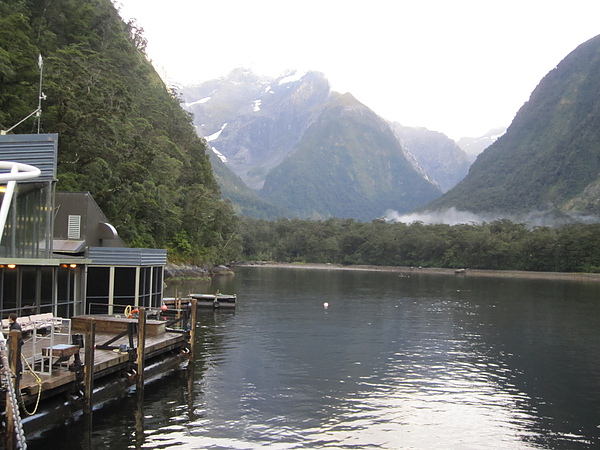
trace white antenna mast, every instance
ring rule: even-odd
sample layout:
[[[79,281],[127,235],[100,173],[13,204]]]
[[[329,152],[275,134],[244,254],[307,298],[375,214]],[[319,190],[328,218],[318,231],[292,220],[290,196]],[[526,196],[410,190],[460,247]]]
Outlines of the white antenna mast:
[[[11,131],[25,121],[35,114],[38,122],[37,133],[40,134],[41,118],[41,102],[46,99],[46,95],[42,91],[43,64],[41,53],[38,59],[38,63],[40,70],[39,88],[38,101],[38,105],[37,109],[16,124],[10,128],[6,130],[0,130],[0,135],[4,135]]]
[[[38,106],[36,115],[37,119],[37,133],[40,134],[41,120],[41,114],[42,110],[41,105],[42,100],[46,100],[46,97],[42,91],[43,68],[43,60],[41,55],[39,53],[38,64],[40,71],[39,85]]]

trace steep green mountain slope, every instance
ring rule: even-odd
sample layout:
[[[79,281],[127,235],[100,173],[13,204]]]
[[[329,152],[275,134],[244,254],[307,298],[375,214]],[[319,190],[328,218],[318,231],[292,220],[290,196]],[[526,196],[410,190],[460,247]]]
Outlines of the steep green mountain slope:
[[[175,95],[169,92],[144,55],[145,39],[133,25],[123,23],[110,0],[3,0],[0,4],[0,129],[8,129],[36,108],[38,101],[38,54],[43,56],[43,91],[47,98],[43,103],[41,132],[59,133],[58,190],[89,190],[121,235],[130,245],[168,247],[181,257],[199,260],[229,259],[239,248],[234,238],[235,217],[230,206],[221,200],[203,141],[196,136],[189,115],[182,110]],[[31,119],[14,129],[13,133],[28,133],[37,129]]]
[[[272,220],[288,216],[290,213],[258,196],[257,192],[247,187],[245,183],[213,153],[209,152],[210,159],[213,169],[214,176],[220,187],[223,198],[230,200],[234,209],[238,214],[259,219]]]
[[[293,152],[278,166],[267,175],[261,195],[270,201],[289,210],[301,218],[321,218],[334,217],[370,220],[382,216],[389,209],[406,212],[440,195],[439,189],[417,172],[405,156],[403,150],[389,125],[372,111],[360,103],[350,94],[336,94],[314,122],[309,126]]]
[[[391,124],[393,130],[403,146],[416,160],[420,167],[424,169],[427,175],[439,185],[444,193],[454,186],[466,176],[470,164],[466,153],[452,140],[440,132],[432,131],[425,128],[407,127],[396,122]]]
[[[423,209],[438,209],[451,207],[478,212],[523,212],[555,209],[600,214],[599,190],[600,158],[600,35],[581,45],[566,57],[557,67],[544,77],[532,94],[528,102],[521,108],[507,132],[481,154],[474,163],[465,179],[442,197],[428,205]]]

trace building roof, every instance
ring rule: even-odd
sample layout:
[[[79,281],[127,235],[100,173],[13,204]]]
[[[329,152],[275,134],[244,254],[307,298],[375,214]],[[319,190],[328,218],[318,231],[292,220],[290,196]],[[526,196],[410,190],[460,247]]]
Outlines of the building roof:
[[[4,161],[18,162],[36,167],[41,170],[41,175],[33,180],[34,182],[47,181],[56,181],[57,177],[57,160],[58,138],[58,134],[29,134],[25,135],[0,135],[0,159]]]

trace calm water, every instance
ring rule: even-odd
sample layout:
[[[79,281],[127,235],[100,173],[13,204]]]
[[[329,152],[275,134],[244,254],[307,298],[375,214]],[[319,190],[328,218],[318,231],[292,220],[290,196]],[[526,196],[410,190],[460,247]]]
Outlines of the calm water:
[[[191,449],[388,448],[446,449],[523,448],[574,449],[600,446],[600,283],[501,279],[415,274],[407,278],[396,273],[256,267],[237,269],[237,276],[194,286],[176,286],[179,291],[238,293],[238,309],[234,312],[200,313],[196,360],[192,371],[183,370],[146,388],[143,404],[133,397],[94,414],[91,424],[81,421],[30,444],[30,448],[92,449],[105,448]]]

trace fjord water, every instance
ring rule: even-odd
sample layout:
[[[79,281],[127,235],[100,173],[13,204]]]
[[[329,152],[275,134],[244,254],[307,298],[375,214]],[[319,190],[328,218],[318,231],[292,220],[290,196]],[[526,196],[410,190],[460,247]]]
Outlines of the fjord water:
[[[169,286],[170,291],[238,293],[238,306],[235,312],[200,311],[196,364],[145,388],[143,404],[133,397],[94,414],[91,425],[82,420],[66,428],[72,447],[65,445],[64,430],[50,434],[30,448],[52,448],[60,442],[60,448],[213,448],[220,449],[357,448],[475,449],[494,448],[591,448],[600,444],[600,284],[593,282],[496,278],[435,274],[295,268],[252,267],[236,269],[236,277],[218,278],[210,284]]]

